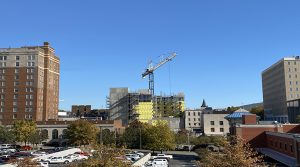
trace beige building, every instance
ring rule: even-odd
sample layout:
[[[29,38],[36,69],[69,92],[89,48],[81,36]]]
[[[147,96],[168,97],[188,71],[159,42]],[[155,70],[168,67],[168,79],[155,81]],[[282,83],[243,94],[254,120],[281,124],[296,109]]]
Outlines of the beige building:
[[[226,135],[229,133],[229,122],[224,118],[229,114],[214,114],[204,113],[203,116],[203,130],[204,134],[208,136],[221,135],[225,136]]]
[[[58,113],[59,95],[59,66],[60,60],[55,54],[54,49],[50,46],[48,42],[45,42],[43,46],[29,46],[18,48],[4,48],[0,49],[0,123],[5,124],[11,124],[14,120],[19,119],[19,120],[26,119],[38,121],[45,121],[57,118]]]
[[[300,82],[300,61],[299,56],[295,57],[290,57],[284,58],[279,61],[268,68],[262,72],[262,82],[263,96],[265,120],[272,120],[280,122],[288,122],[287,101],[289,101],[300,98],[299,86]]]

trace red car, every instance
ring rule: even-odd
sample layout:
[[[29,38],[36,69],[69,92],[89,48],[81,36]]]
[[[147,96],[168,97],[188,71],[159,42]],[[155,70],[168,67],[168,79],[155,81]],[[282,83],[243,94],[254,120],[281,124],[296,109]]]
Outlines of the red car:
[[[75,152],[74,154],[82,155],[86,156],[90,156],[91,155],[87,152],[80,151],[82,152]]]
[[[23,146],[22,145],[21,150],[29,151],[27,150],[32,150],[32,147],[28,146]]]

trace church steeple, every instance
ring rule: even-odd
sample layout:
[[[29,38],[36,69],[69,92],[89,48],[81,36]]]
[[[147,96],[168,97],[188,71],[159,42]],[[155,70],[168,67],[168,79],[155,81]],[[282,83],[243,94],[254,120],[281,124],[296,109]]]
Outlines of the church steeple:
[[[203,98],[203,101],[201,107],[202,108],[204,108],[208,107],[206,104],[205,100]]]

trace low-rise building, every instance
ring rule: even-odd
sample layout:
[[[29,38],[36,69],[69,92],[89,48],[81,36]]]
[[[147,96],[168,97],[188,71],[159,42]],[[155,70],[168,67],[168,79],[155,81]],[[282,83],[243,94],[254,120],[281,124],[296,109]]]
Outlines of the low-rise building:
[[[80,117],[84,115],[86,113],[90,112],[91,110],[91,105],[72,105],[71,111],[73,116]]]
[[[221,135],[225,136],[226,135],[229,133],[229,124],[228,120],[225,119],[226,116],[228,116],[228,114],[210,113],[204,113],[203,116],[203,130],[204,134],[208,136]]]

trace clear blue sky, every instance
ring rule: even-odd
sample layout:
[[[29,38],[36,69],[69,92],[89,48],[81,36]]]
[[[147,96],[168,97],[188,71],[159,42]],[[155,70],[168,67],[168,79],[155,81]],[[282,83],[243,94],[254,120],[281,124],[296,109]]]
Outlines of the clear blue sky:
[[[157,60],[159,55],[175,51],[179,54],[173,61],[156,71],[155,79],[156,93],[165,92],[170,93],[169,86],[171,82],[173,93],[185,92],[187,107],[192,108],[198,107],[204,97],[209,105],[216,108],[262,101],[261,74],[263,70],[283,57],[300,54],[300,1],[270,0],[221,0],[217,1],[211,0],[108,0],[54,0],[50,1],[30,0],[23,1],[11,0],[2,0],[0,14],[0,47],[18,47],[26,45],[40,45],[44,41],[49,41],[55,49],[61,60],[60,97],[64,101],[60,103],[60,108],[70,110],[71,104],[91,104],[93,108],[105,107],[105,99],[109,92],[109,87],[129,87],[133,90],[148,87],[148,80],[141,80],[141,74],[150,58]],[[169,73],[171,77],[170,83]]]

